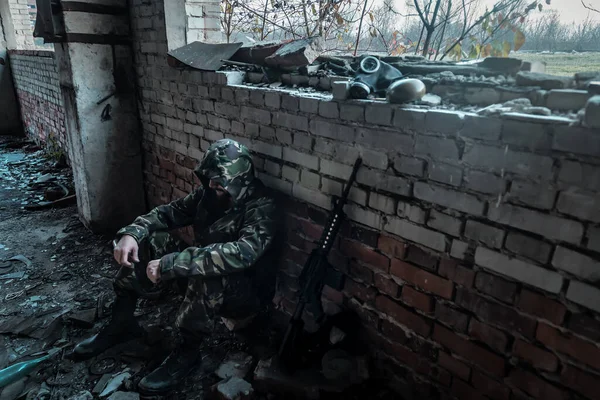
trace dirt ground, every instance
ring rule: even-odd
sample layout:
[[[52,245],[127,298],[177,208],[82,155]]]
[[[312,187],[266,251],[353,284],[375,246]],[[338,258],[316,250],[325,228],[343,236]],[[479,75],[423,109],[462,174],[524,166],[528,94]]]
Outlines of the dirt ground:
[[[98,383],[122,372],[130,374],[120,389],[134,396],[138,381],[159,364],[168,353],[173,342],[173,323],[181,296],[177,293],[169,293],[161,300],[140,302],[136,313],[142,325],[149,331],[152,344],[133,341],[114,348],[86,362],[72,362],[68,357],[73,345],[97,332],[108,321],[113,298],[112,279],[117,271],[112,255],[112,237],[91,234],[79,220],[75,204],[40,210],[27,209],[46,202],[45,197],[70,195],[74,193],[70,168],[47,159],[39,148],[20,140],[0,136],[0,369],[19,362],[36,358],[51,349],[60,349],[58,353],[20,381],[2,390],[0,400],[26,399],[31,400],[80,400],[98,398],[103,386]],[[281,336],[270,323],[270,310],[266,310],[248,327],[232,334],[223,326],[201,348],[202,361],[177,392],[171,394],[165,399],[199,399],[211,397],[211,387],[221,380],[213,373],[227,356],[242,351],[251,355],[255,363],[272,355]],[[378,379],[362,385],[350,395],[322,396],[320,398],[366,398],[389,398],[389,392],[381,387],[382,380]],[[256,393],[255,398],[273,400],[280,396]],[[7,261],[17,255],[17,260]]]

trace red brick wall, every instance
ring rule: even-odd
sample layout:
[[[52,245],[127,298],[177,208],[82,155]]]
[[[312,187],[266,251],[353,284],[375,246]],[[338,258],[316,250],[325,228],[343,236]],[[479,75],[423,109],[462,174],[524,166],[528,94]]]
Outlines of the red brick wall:
[[[50,51],[12,50],[8,53],[21,112],[21,116],[26,134],[38,143],[50,147],[51,151],[61,150],[67,155],[67,148],[64,111],[62,103],[57,71],[54,59],[54,52]]]

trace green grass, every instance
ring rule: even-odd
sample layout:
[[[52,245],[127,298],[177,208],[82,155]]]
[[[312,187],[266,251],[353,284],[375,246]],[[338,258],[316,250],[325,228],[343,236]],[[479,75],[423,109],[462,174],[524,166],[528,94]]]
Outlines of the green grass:
[[[600,72],[600,52],[584,53],[572,54],[568,53],[562,54],[519,53],[517,53],[511,56],[528,61],[541,61],[547,63],[546,72],[554,75],[571,76],[579,72]]]

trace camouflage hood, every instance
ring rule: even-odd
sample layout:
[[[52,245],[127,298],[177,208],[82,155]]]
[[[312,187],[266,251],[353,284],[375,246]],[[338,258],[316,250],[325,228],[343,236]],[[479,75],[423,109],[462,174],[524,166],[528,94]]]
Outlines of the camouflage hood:
[[[228,139],[223,139],[215,142],[209,147],[203,159],[195,170],[195,173],[205,187],[208,187],[208,181],[213,180],[222,186],[232,197],[236,203],[241,202],[249,195],[249,187],[255,178],[255,172],[252,159],[249,151],[247,147],[235,141]]]

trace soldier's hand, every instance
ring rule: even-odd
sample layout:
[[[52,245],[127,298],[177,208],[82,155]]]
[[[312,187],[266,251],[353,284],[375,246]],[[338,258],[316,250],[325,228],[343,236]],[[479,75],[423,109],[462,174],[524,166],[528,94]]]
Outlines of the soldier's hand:
[[[153,260],[148,263],[146,270],[147,276],[152,283],[156,284],[160,279],[160,261],[158,258],[157,260]]]
[[[137,242],[133,237],[128,235],[123,235],[114,248],[114,257],[117,262],[118,263],[123,266],[132,267],[132,262],[139,262],[138,253],[139,248]]]

